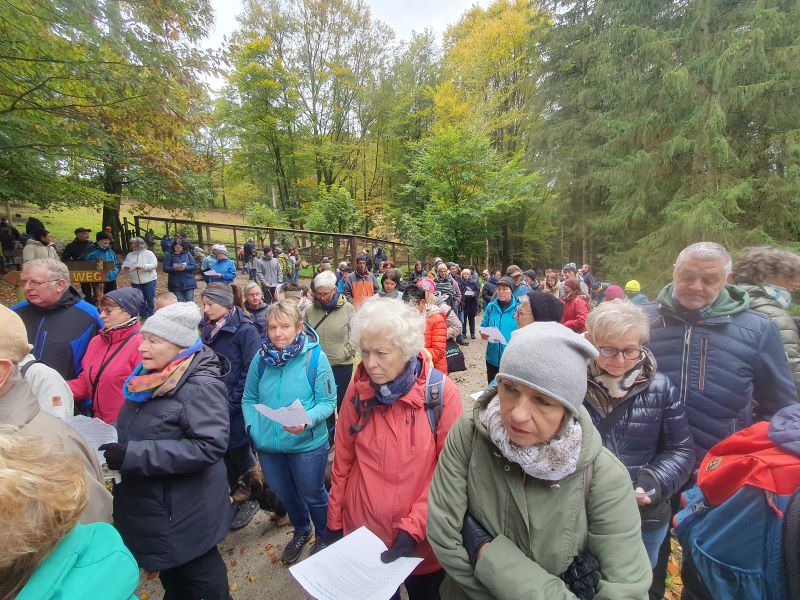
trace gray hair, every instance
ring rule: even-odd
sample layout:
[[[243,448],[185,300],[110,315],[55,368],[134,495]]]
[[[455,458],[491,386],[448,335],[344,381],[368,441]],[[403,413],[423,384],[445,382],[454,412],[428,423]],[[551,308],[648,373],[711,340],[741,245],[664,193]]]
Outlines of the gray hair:
[[[260,285],[256,282],[255,281],[251,281],[245,285],[243,292],[245,294],[247,294],[251,289],[256,288],[260,290],[262,290],[261,289]]]
[[[133,245],[144,246],[146,247],[147,245],[144,239],[140,237],[134,237],[130,239],[130,244]]]
[[[321,288],[319,287],[328,288],[336,288],[337,283],[337,279],[335,273],[329,270],[327,270],[320,273],[314,277],[313,281],[314,289]]]
[[[607,341],[616,336],[625,335],[631,331],[638,331],[640,343],[646,343],[649,338],[650,329],[649,322],[645,313],[639,306],[628,300],[622,300],[618,299],[601,303],[590,312],[586,320],[586,328],[593,341]]]
[[[361,340],[366,333],[375,333],[384,337],[400,350],[404,360],[409,360],[420,353],[424,347],[425,317],[415,308],[399,299],[377,296],[373,296],[365,302],[351,317],[351,341],[354,346],[359,347]]]
[[[23,264],[23,272],[33,268],[41,268],[47,270],[49,279],[56,283],[60,280],[65,282],[70,286],[70,276],[68,267],[61,261],[51,258],[43,258],[39,259],[33,259]]]
[[[792,252],[772,247],[764,246],[762,247],[748,247],[743,249],[741,257],[734,266],[735,277],[736,283],[741,283],[757,285],[764,283],[773,277],[788,277],[794,280],[800,279],[800,256]]]
[[[689,258],[695,258],[700,260],[721,262],[724,263],[726,274],[732,272],[732,260],[728,251],[720,244],[713,242],[698,242],[688,246],[681,251],[676,260],[675,267],[677,267],[685,260]]]

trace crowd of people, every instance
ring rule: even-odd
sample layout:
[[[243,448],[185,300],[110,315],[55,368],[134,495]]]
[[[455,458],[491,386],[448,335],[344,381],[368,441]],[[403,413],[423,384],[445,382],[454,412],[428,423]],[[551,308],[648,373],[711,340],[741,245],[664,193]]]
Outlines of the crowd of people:
[[[26,259],[21,268],[25,300],[0,312],[5,341],[0,348],[0,537],[8,551],[0,560],[0,598],[38,598],[47,585],[63,594],[128,599],[138,584],[137,567],[159,576],[167,598],[229,599],[228,571],[217,547],[230,530],[248,526],[260,507],[288,519],[293,531],[280,556],[289,565],[365,526],[386,544],[383,563],[411,555],[423,559],[403,583],[410,599],[468,598],[663,598],[673,514],[707,452],[730,435],[797,404],[800,381],[800,336],[788,309],[800,278],[800,255],[771,247],[745,248],[735,265],[724,246],[706,241],[690,245],[676,257],[671,282],[650,302],[635,279],[621,286],[601,281],[588,265],[538,271],[517,266],[483,271],[436,258],[430,266],[418,261],[405,276],[381,251],[355,256],[354,267],[322,260],[308,288],[299,280],[296,255],[271,246],[258,253],[249,239],[242,254],[244,285],[237,284],[238,268],[222,244],[200,259],[188,239],[172,239],[162,261],[168,292],[156,293],[157,259],[144,238],[131,239],[131,251],[120,262],[106,237],[89,244],[87,230],[79,230],[64,256],[109,261],[130,272],[131,287],[108,286],[91,298],[72,287],[67,265],[49,254]],[[451,373],[453,356],[478,337],[485,340],[486,387],[467,414]],[[117,441],[101,445],[104,461],[69,424],[72,413],[95,417],[117,428]],[[687,548],[683,549],[683,599],[713,599]],[[261,412],[300,403],[306,424],[286,427]]]

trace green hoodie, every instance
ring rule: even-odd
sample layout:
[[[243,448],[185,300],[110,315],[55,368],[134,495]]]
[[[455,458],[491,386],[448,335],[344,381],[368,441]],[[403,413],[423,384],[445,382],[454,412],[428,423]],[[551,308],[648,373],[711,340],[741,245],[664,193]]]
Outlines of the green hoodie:
[[[564,600],[576,598],[559,577],[569,566],[580,551],[587,549],[600,560],[602,576],[594,600],[643,600],[647,598],[651,577],[650,565],[641,539],[640,518],[628,472],[612,453],[605,449],[586,409],[581,406],[578,419],[584,433],[576,472],[555,483],[530,477],[516,464],[505,459],[491,440],[479,417],[495,393],[487,392],[477,401],[472,415],[464,414],[449,432],[434,475],[429,494],[427,535],[437,557],[448,575],[440,590],[442,598],[478,598]],[[463,546],[461,531],[464,515],[468,511],[494,538],[473,568]],[[585,472],[592,465],[588,495],[583,489],[589,477]]]
[[[75,599],[136,600],[134,592],[139,582],[139,571],[137,563],[113,526],[105,523],[95,523],[90,525],[78,525],[61,540],[39,566],[18,595],[16,600],[71,600]]]
[[[714,304],[711,314],[708,318],[727,316],[740,313],[749,309],[750,305],[750,300],[746,292],[734,285],[728,284],[723,287],[717,300]],[[674,312],[677,310],[674,305],[673,298],[675,283],[670,283],[662,289],[656,300],[664,307]]]

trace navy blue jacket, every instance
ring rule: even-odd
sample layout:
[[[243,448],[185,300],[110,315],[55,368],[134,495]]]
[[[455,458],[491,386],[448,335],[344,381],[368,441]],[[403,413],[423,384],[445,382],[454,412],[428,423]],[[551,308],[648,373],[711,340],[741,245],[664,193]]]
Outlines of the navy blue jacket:
[[[103,326],[96,308],[84,300],[74,288],[69,287],[58,302],[51,308],[43,309],[31,304],[27,300],[9,307],[19,315],[27,329],[28,340],[33,346],[32,352],[37,360],[56,370],[66,381],[75,378],[82,370],[81,362],[90,341]]]
[[[230,369],[224,376],[224,380],[228,393],[228,398],[230,421],[230,435],[229,448],[238,448],[249,443],[242,412],[241,402],[248,371],[254,355],[261,347],[261,335],[257,327],[251,319],[241,308],[236,307],[232,318],[221,328],[210,342],[204,338],[203,342],[215,351],[218,355],[222,355],[230,365]],[[200,324],[201,331],[208,321],[204,317]]]
[[[677,493],[688,479],[694,466],[694,447],[684,406],[671,382],[664,374],[656,372],[655,362],[648,353],[642,374],[625,397],[617,402],[610,414],[605,417],[597,404],[608,405],[608,394],[589,374],[587,392],[584,405],[602,436],[603,445],[618,457],[628,470],[634,487],[641,486],[645,491],[656,490],[650,505],[640,507],[643,529],[652,530],[666,524],[670,517],[670,498]],[[602,424],[605,419],[620,417],[609,431],[605,431]]]
[[[205,553],[225,537],[229,530],[232,514],[226,469],[223,459],[228,445],[229,421],[225,386],[221,380],[220,361],[211,349],[202,347],[174,390],[144,402],[125,401],[119,415],[117,425],[119,442],[127,445],[121,469],[122,481],[114,486],[114,524],[141,568],[152,572],[161,571],[184,564]]]
[[[724,288],[710,316],[701,320],[687,320],[687,316],[676,311],[672,303],[672,283],[660,293],[657,303],[641,305],[651,318],[650,342],[648,346],[657,360],[659,369],[677,386],[679,397],[685,404],[695,446],[695,469],[709,449],[721,440],[759,420],[768,420],[779,410],[796,402],[797,395],[784,349],[776,326],[769,318],[748,309],[749,303],[746,293],[730,284]]]
[[[193,289],[197,288],[197,282],[194,273],[196,266],[196,262],[192,254],[187,251],[183,251],[180,255],[170,252],[164,255],[163,262],[163,269],[168,275],[168,289],[171,291],[181,291]],[[180,263],[185,264],[185,270],[181,271],[175,269],[175,265]]]

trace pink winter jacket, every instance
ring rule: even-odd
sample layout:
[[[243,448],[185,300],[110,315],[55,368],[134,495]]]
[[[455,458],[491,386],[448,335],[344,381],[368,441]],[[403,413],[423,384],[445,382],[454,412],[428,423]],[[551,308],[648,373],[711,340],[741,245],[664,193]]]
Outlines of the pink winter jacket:
[[[67,382],[74,395],[76,406],[89,398],[92,402],[94,416],[108,423],[114,423],[125,400],[122,390],[124,382],[141,360],[138,349],[142,339],[140,324],[136,324],[129,328],[109,331],[102,330],[90,341],[82,361],[82,371],[78,377]],[[125,344],[104,369],[95,389],[93,385],[104,362],[105,363],[127,338]]]
[[[357,420],[353,400],[356,393],[362,401],[375,397],[363,364],[359,365],[345,395],[336,429],[335,450],[327,519],[327,528],[348,534],[365,525],[390,548],[402,528],[418,543],[413,555],[424,559],[413,574],[428,574],[441,568],[427,539],[428,492],[431,480],[448,431],[463,411],[459,389],[449,378],[445,377],[442,412],[438,422],[436,441],[424,405],[429,362],[420,355],[423,368],[415,384],[408,393],[389,406],[372,409],[366,426],[354,436],[349,429]]]

